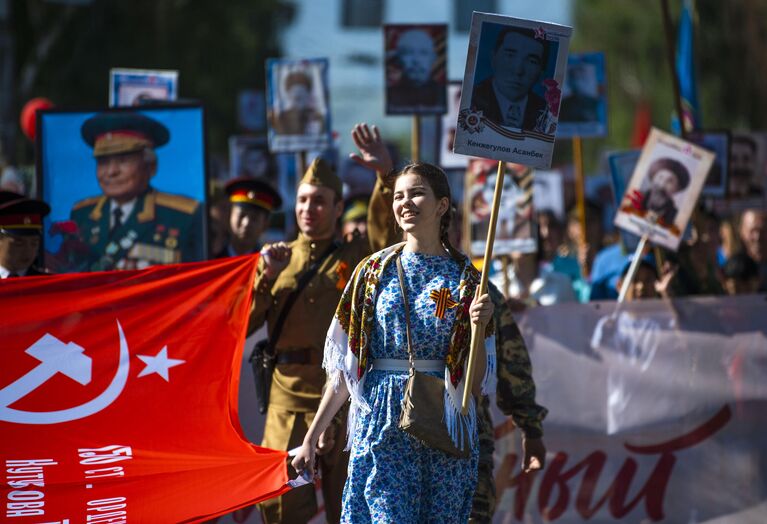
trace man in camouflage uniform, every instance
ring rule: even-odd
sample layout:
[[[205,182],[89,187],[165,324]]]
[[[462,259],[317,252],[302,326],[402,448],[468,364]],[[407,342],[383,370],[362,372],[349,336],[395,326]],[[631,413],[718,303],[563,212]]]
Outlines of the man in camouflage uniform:
[[[545,448],[542,441],[542,421],[548,412],[546,408],[535,403],[536,388],[532,376],[532,368],[525,343],[503,295],[493,284],[489,282],[489,293],[495,307],[496,341],[498,384],[496,398],[497,405],[506,416],[511,416],[514,423],[523,432],[523,470],[526,472],[543,467],[545,462]],[[496,501],[495,482],[493,474],[494,433],[488,397],[483,397],[478,410],[478,427],[480,450],[477,487],[474,497],[470,522],[480,524],[491,523]]]

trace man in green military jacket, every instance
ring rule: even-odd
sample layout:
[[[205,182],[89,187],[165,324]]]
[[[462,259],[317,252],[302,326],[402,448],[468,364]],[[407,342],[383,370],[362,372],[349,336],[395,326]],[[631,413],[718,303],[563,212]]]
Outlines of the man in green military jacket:
[[[198,201],[184,196],[161,192],[151,187],[150,180],[156,174],[158,165],[155,148],[165,145],[170,138],[167,128],[155,120],[138,113],[127,112],[99,113],[84,122],[81,131],[83,139],[92,148],[97,164],[96,175],[103,194],[78,201],[71,210],[71,219],[77,224],[79,240],[88,248],[81,248],[86,256],[78,258],[77,270],[141,269],[153,265],[200,260],[204,259],[202,207]]]

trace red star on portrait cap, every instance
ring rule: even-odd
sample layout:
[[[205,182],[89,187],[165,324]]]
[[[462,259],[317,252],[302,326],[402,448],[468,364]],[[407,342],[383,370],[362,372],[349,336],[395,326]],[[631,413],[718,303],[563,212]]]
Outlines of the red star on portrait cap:
[[[545,40],[546,34],[546,33],[542,26],[540,26],[533,32],[535,32],[534,37],[537,39]]]

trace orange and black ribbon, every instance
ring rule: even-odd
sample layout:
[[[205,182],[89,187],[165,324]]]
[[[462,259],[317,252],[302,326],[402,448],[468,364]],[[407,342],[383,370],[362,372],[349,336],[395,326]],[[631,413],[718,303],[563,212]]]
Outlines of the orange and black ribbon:
[[[434,290],[430,292],[429,296],[436,304],[435,316],[438,318],[443,319],[447,309],[451,309],[458,306],[458,302],[452,300],[450,291],[446,287],[439,290]]]

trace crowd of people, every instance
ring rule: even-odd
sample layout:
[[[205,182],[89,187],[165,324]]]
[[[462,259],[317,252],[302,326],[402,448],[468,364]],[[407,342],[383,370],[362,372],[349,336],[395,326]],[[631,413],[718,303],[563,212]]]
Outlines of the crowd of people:
[[[324,159],[316,159],[306,168],[296,190],[295,211],[297,238],[263,245],[262,237],[284,197],[266,180],[240,177],[225,183],[223,206],[211,205],[211,251],[216,258],[260,253],[248,329],[251,334],[266,324],[271,347],[264,446],[284,450],[298,449],[291,467],[308,480],[319,471],[328,522],[398,521],[489,522],[494,508],[493,437],[486,392],[495,391],[499,409],[512,419],[523,435],[523,470],[541,469],[545,462],[542,422],[548,411],[536,403],[529,356],[511,313],[530,306],[617,298],[631,261],[631,237],[604,232],[604,208],[597,202],[586,202],[586,232],[573,209],[566,223],[546,208],[537,211],[538,252],[511,257],[510,263],[494,268],[488,295],[474,297],[479,275],[460,250],[460,222],[445,172],[432,164],[414,163],[395,170],[390,153],[375,126],[359,124],[351,132],[358,152],[349,158],[370,174],[371,195],[344,195],[344,183]],[[696,211],[678,254],[647,248],[627,294],[628,299],[764,292],[767,288],[766,210],[748,208],[733,220],[724,220],[702,207]],[[0,192],[0,278],[46,274],[37,264],[43,220],[50,210],[46,203],[9,190]],[[461,457],[432,448],[397,427],[411,369],[444,379],[444,420],[456,446],[467,448]],[[312,483],[261,504],[265,522],[307,522],[318,510]],[[474,384],[464,382],[471,326],[487,335]],[[460,392],[471,387],[477,402],[467,415],[460,413]],[[126,221],[134,207],[127,203]]]
[[[604,231],[604,208],[596,202],[586,201],[586,233],[584,237],[577,211],[572,208],[566,223],[549,210],[537,210],[539,248],[537,254],[514,255],[506,277],[499,271],[493,278],[499,286],[507,285],[508,297],[520,307],[578,301],[582,302],[617,299],[639,239],[619,231],[608,233]],[[767,238],[765,231],[767,212],[764,208],[747,208],[730,219],[723,219],[701,206],[694,213],[683,241],[677,253],[646,246],[642,255],[642,270],[639,274],[646,282],[642,294],[633,298],[663,298],[702,295],[748,294],[767,291]]]

